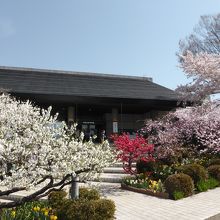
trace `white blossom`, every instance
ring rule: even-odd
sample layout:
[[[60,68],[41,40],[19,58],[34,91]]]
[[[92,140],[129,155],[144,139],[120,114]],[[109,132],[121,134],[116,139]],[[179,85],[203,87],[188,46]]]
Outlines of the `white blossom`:
[[[29,102],[23,102],[16,100],[8,95],[4,94],[0,96],[0,185],[10,188],[17,187],[24,187],[26,188],[34,186],[42,179],[47,176],[51,176],[56,182],[69,174],[74,175],[80,171],[87,171],[79,173],[82,179],[88,179],[92,177],[94,173],[101,172],[103,168],[110,165],[114,159],[113,153],[107,141],[102,144],[95,144],[91,141],[87,142],[83,142],[83,133],[78,140],[75,136],[75,126],[68,128],[64,122],[57,126],[57,115],[51,116],[51,108],[44,110],[34,106]]]
[[[179,92],[183,94],[184,96],[183,98],[187,100],[199,101],[204,99],[205,98],[209,95],[213,94],[220,91],[220,55],[214,54],[204,53],[192,54],[194,53],[188,51],[185,55],[181,56],[182,59],[181,66],[180,66],[183,70],[188,78],[192,78],[192,82],[184,86],[180,86],[177,90]]]

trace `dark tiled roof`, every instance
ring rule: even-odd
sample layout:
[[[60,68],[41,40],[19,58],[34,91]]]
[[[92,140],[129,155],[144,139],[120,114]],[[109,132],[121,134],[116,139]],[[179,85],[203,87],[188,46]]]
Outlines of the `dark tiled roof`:
[[[89,73],[77,72],[48,70],[27,68],[4,67],[0,67],[0,88],[5,89],[9,92],[17,93],[40,94],[67,95],[89,97],[123,98],[135,99],[166,100],[177,100],[177,94],[173,91],[157,84],[152,82],[150,78],[142,77],[137,77],[105,74]]]

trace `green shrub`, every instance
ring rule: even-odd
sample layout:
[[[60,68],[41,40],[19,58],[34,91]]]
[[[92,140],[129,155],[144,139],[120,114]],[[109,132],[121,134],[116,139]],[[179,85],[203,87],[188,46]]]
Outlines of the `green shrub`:
[[[64,201],[67,195],[68,194],[64,191],[62,190],[60,191],[54,191],[50,193],[48,197],[48,201],[49,203],[52,207],[57,209],[59,207],[63,205],[63,201]]]
[[[213,166],[209,166],[207,169],[208,172],[210,176],[218,180],[219,182],[220,180],[220,165],[211,165]]]
[[[158,165],[156,161],[152,161],[146,162],[148,161],[139,160],[138,162],[137,160],[136,166],[137,172],[138,174],[143,173],[150,172],[154,172]]]
[[[208,164],[209,166],[214,165],[220,165],[220,158],[214,158],[216,159],[211,159]]]
[[[94,189],[80,188],[80,194],[79,199],[75,200],[66,199],[63,193],[59,194],[58,192],[53,192],[49,197],[49,203],[56,209],[58,217],[58,219],[73,220],[73,219],[80,220],[109,220],[114,219],[115,207],[115,205],[113,201],[105,199],[100,199],[100,195],[97,190]]]
[[[90,205],[90,201],[85,201],[83,202],[79,200],[73,200],[70,202],[61,210],[63,212],[58,212],[62,214],[62,218],[61,219],[69,220],[74,219],[87,219],[87,212],[89,216],[91,214],[93,215],[95,213],[91,213],[91,211],[92,207]]]
[[[48,201],[51,207],[55,209],[57,212],[58,219],[65,219],[67,218],[66,213],[68,207],[71,201],[66,198],[67,194],[65,191],[61,190],[62,191],[55,191],[50,193],[48,197]]]
[[[181,172],[190,176],[193,180],[196,185],[199,181],[207,179],[207,173],[204,167],[198,164],[186,164],[188,165],[181,166],[177,168],[177,171]]]
[[[178,200],[184,198],[185,197],[183,192],[179,191],[175,191],[174,190],[173,195],[174,200]]]
[[[101,199],[97,200],[88,200],[83,202],[79,200],[71,203],[71,204],[68,208],[66,214],[66,220],[71,220],[75,219],[80,220],[109,220],[114,218],[115,209],[115,205],[113,201],[105,199]]]
[[[210,178],[206,180],[202,180],[198,182],[196,186],[198,191],[201,192],[207,191],[208,189],[212,189],[218,186],[219,186],[219,181],[214,178]]]
[[[217,179],[213,178],[209,178],[207,182],[208,182],[209,189],[213,189],[219,186],[220,184],[220,183]]]
[[[188,175],[183,173],[178,173],[180,174],[175,174],[168,176],[164,183],[164,186],[166,190],[169,194],[170,198],[174,198],[174,192],[181,192],[184,194],[184,198],[185,197],[189,196],[193,194],[194,186],[192,178]]]
[[[82,188],[80,188],[79,191],[79,197],[80,199],[91,200],[96,200],[100,199],[100,195],[98,191],[94,189]]]
[[[106,220],[113,219],[115,211],[115,205],[113,201],[106,199],[99,199],[101,200],[97,200],[95,205],[96,209],[96,210],[95,214],[96,213],[94,217],[94,220]]]

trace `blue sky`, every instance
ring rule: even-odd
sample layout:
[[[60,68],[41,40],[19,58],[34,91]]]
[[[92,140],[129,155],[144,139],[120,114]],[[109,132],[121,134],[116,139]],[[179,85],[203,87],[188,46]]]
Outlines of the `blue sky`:
[[[198,23],[200,15],[211,14],[215,14],[220,12],[220,0],[123,0],[36,0],[21,0],[17,1],[9,0],[0,0],[0,65],[5,66],[10,66],[55,69],[131,75],[146,76],[152,77],[155,82],[170,88],[175,89],[177,85],[183,84],[187,81],[183,73],[178,67],[177,58],[175,54],[178,50],[178,42],[193,31],[193,27]]]

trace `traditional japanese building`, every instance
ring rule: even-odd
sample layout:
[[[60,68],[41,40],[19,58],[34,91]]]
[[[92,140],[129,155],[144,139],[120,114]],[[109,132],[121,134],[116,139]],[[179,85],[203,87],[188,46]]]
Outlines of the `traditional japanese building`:
[[[132,133],[144,125],[145,119],[154,117],[157,115],[175,108],[177,104],[177,95],[174,91],[152,82],[152,78],[119,75],[77,72],[53,70],[36,69],[28,68],[0,67],[0,88],[19,98],[32,100],[37,105],[44,107],[52,106],[54,112],[59,112],[59,120],[64,120],[68,123],[77,122],[80,129],[84,130],[87,134],[96,134],[99,136],[101,131],[105,130],[107,135],[124,131]]]

